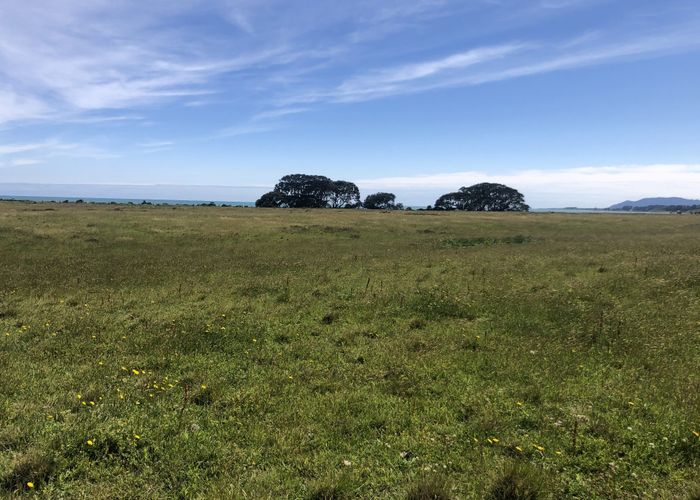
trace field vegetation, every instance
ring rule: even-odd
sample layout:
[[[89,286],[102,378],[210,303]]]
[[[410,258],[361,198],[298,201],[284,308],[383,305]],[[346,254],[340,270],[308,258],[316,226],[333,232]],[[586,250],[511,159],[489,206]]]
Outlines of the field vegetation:
[[[699,498],[700,447],[700,220],[692,216],[651,215],[423,212],[5,203],[0,203],[0,496],[30,495],[51,498],[586,498]]]

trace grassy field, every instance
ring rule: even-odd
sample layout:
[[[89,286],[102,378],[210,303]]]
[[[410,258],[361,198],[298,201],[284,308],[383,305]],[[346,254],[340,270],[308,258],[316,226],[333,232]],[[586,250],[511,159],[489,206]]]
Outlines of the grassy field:
[[[634,215],[492,214],[176,207],[4,203],[0,203],[0,496],[35,495],[50,498],[430,498],[681,498],[699,498],[700,437],[700,216]]]

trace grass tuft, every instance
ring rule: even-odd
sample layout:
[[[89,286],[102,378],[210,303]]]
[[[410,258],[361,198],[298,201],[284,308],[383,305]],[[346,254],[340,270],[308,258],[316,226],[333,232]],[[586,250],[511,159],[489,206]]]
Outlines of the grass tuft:
[[[454,498],[450,492],[447,480],[444,477],[435,475],[420,477],[409,491],[406,497],[406,500],[451,500]]]
[[[545,481],[542,473],[530,466],[520,463],[510,463],[503,470],[489,490],[486,498],[489,500],[536,500],[544,497],[545,493]]]

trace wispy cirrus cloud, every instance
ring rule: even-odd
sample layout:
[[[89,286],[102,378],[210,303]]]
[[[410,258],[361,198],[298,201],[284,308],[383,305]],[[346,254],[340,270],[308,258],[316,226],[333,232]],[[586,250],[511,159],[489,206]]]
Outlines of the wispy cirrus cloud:
[[[95,159],[96,160],[117,158],[120,156],[101,148],[88,144],[73,142],[66,142],[56,138],[52,138],[44,141],[24,143],[12,143],[0,144],[0,160],[4,162],[6,166],[17,166],[19,160],[22,165],[27,165],[41,163],[50,158],[63,157]],[[34,158],[25,158],[26,153],[32,154]]]
[[[172,149],[175,145],[175,141],[158,140],[154,141],[150,141],[137,144],[143,153],[149,154],[156,153]]]
[[[590,32],[570,39],[551,41],[514,42],[501,45],[480,47],[429,60],[382,69],[351,77],[331,89],[315,89],[285,98],[282,102],[288,105],[324,102],[357,102],[453,87],[471,86],[541,74],[630,60],[659,57],[670,54],[700,50],[700,23],[683,23],[670,32],[643,34],[619,38]]]
[[[37,121],[82,124],[120,123],[136,117],[147,122],[153,108],[178,107],[194,112],[215,107],[227,108],[240,124],[211,124],[221,138],[276,129],[271,122],[304,113],[326,103],[354,103],[455,87],[470,86],[552,72],[689,51],[700,50],[700,16],[691,10],[671,9],[674,15],[635,17],[629,29],[603,24],[564,36],[535,30],[513,34],[506,29],[516,16],[520,27],[595,4],[605,4],[604,0],[414,0],[359,0],[355,2],[319,2],[307,0],[213,0],[153,1],[63,0],[59,8],[49,0],[5,3],[0,18],[0,124]],[[441,36],[424,37],[430,31]]]

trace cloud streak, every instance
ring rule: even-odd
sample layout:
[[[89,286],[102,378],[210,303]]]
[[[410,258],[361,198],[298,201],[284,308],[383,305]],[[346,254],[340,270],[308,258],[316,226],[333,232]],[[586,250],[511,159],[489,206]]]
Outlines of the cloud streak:
[[[26,166],[34,164],[44,163],[48,159],[57,157],[84,158],[98,160],[118,158],[119,156],[103,149],[87,144],[72,142],[66,142],[53,138],[42,142],[20,143],[0,144],[0,161],[3,161],[5,166]],[[27,158],[23,156],[17,159],[17,155],[24,155],[27,153],[33,154],[34,158]]]
[[[482,45],[464,37],[459,50],[419,41],[421,37],[411,36],[406,50],[377,51],[379,39],[415,34],[451,16],[463,16],[465,22],[482,10],[497,19],[516,9],[523,23],[548,13],[583,8],[583,0],[536,0],[463,3],[455,0],[380,1],[360,0],[348,3],[269,0],[152,1],[145,4],[130,0],[120,2],[63,0],[59,10],[50,0],[37,0],[30,3],[8,2],[0,19],[0,124],[42,120],[78,123],[82,114],[98,123],[95,113],[146,109],[176,102],[191,108],[213,106],[221,102],[258,102],[258,109],[248,111],[250,121],[268,120],[302,112],[283,111],[325,103],[351,103],[461,86],[467,86],[630,59],[700,49],[700,21],[695,17],[642,23],[633,33],[615,30],[575,33],[568,39],[512,39],[492,26],[501,41]],[[193,16],[208,21],[202,26],[192,22]]]

